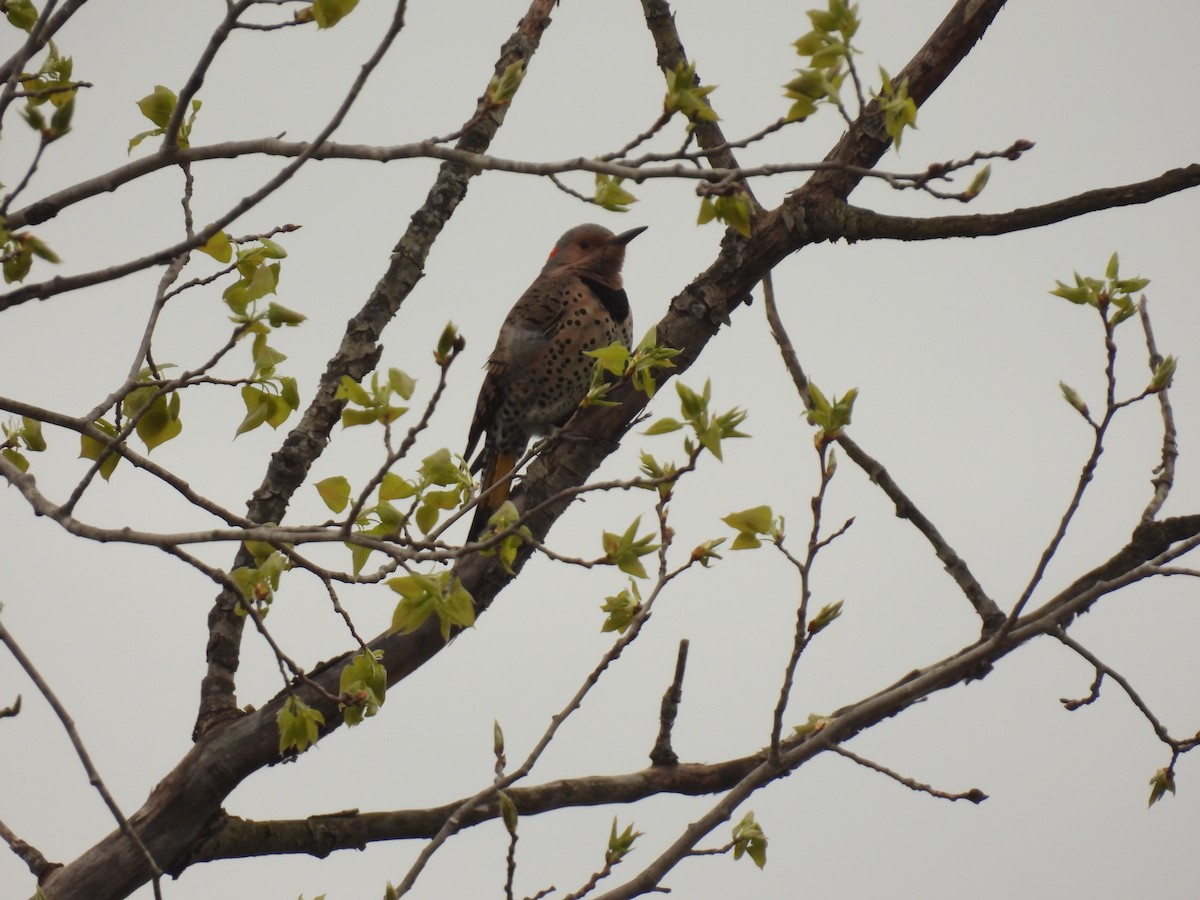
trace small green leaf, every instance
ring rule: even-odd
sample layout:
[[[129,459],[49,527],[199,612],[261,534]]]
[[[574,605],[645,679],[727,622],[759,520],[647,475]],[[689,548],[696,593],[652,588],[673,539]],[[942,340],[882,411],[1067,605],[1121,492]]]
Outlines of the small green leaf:
[[[604,371],[615,376],[620,377],[625,373],[630,355],[629,349],[619,342],[616,341],[606,347],[591,351],[585,351],[584,355],[589,356],[597,360],[598,366]]]
[[[1154,393],[1160,392],[1166,389],[1171,385],[1177,366],[1177,359],[1173,356],[1166,356],[1154,370],[1148,391]]]
[[[756,548],[762,546],[758,535],[772,535],[775,526],[773,513],[770,506],[762,505],[726,515],[721,520],[739,532],[731,545],[731,549],[736,550]]]
[[[168,88],[162,85],[156,85],[152,93],[137,101],[137,105],[142,114],[160,129],[165,129],[169,122],[177,104],[177,95]]]
[[[337,514],[344,511],[349,502],[350,492],[350,484],[344,476],[333,476],[316,483],[315,487],[327,507]]]
[[[87,434],[81,434],[80,441],[81,445],[79,457],[97,461],[107,448],[107,444]],[[108,480],[121,458],[120,454],[112,451],[104,460],[99,469],[99,473],[104,480]],[[101,419],[92,423],[96,428],[109,437],[115,437],[117,430],[113,425],[105,420]]]
[[[334,26],[352,11],[358,5],[358,0],[313,0],[312,7],[313,18],[320,29],[326,29]]]
[[[677,111],[684,114],[692,124],[702,121],[718,121],[719,117],[713,109],[706,98],[716,87],[711,85],[705,86],[696,85],[695,63],[689,63],[685,61],[678,64],[674,70],[665,70],[667,85],[667,93],[664,99],[664,111],[672,113]]]
[[[347,725],[353,726],[361,723],[363,719],[377,714],[385,699],[387,671],[379,661],[384,653],[381,649],[371,652],[359,651],[342,670],[339,682],[339,704]]]
[[[405,400],[410,400],[415,389],[416,381],[400,369],[396,368],[389,368],[388,373],[388,384],[393,391]]]
[[[744,854],[752,859],[759,869],[765,867],[768,840],[761,827],[755,820],[753,812],[748,812],[733,829],[734,851],[734,860],[740,859]]]
[[[636,583],[631,580],[629,588],[620,592],[616,595],[606,597],[601,609],[606,615],[601,631],[624,633],[641,607],[641,598]]]
[[[980,194],[986,185],[990,177],[991,171],[991,164],[986,164],[974,177],[969,187],[962,195],[965,200],[973,199]]]
[[[416,486],[399,475],[389,472],[384,475],[380,485],[379,494],[379,500],[387,500],[406,499],[413,496],[418,492]]]
[[[643,833],[634,831],[632,823],[618,834],[617,827],[617,818],[614,816],[605,858],[606,865],[614,865],[620,862],[624,856],[628,854],[635,842]]]
[[[306,316],[274,302],[268,304],[267,319],[271,326],[277,328],[283,326],[294,326],[298,325],[306,320]]]
[[[794,726],[793,730],[796,735],[800,736],[817,733],[825,728],[828,722],[828,717],[815,714],[810,714],[807,719],[806,723],[798,726]]]
[[[497,798],[499,809],[501,814],[501,818],[509,834],[514,835],[517,833],[518,821],[518,812],[515,805],[508,795],[503,791],[497,791]]]
[[[28,33],[32,30],[37,21],[38,13],[31,0],[8,0],[2,6],[7,19],[12,25]]]
[[[1059,385],[1063,395],[1067,402],[1078,412],[1086,418],[1089,416],[1089,410],[1087,405],[1075,389],[1060,380]]]
[[[277,724],[280,736],[279,751],[281,755],[290,749],[294,749],[301,754],[310,746],[316,743],[319,735],[319,727],[325,723],[323,715],[317,710],[307,705],[293,694],[289,696],[277,715]]]
[[[839,600],[834,603],[823,606],[816,616],[811,619],[808,624],[808,631],[810,635],[815,635],[841,616],[843,605],[843,601]]]
[[[487,96],[490,102],[495,105],[505,105],[510,103],[525,77],[525,59],[520,59],[507,66],[503,73],[494,77],[488,85]]]
[[[646,435],[656,435],[670,433],[682,429],[683,424],[676,419],[669,417],[663,417],[656,421],[647,429],[642,433]]]
[[[5,447],[0,450],[0,456],[2,456],[19,469],[23,473],[28,471],[29,465],[28,459],[18,451],[10,447]]]
[[[233,251],[229,233],[222,231],[218,231],[203,245],[197,249],[222,263],[229,263],[232,258]]]
[[[648,577],[640,558],[657,550],[659,545],[652,543],[654,535],[650,533],[639,538],[636,534],[640,521],[640,516],[634,520],[625,533],[619,536],[608,532],[603,532],[602,543],[606,555],[605,562],[614,565],[627,574],[640,578]]]
[[[637,202],[637,198],[633,194],[621,187],[623,178],[596,173],[595,184],[594,202],[606,209],[617,212],[627,212],[630,204]]]
[[[1151,789],[1148,806],[1152,806],[1164,797],[1168,791],[1174,796],[1176,790],[1173,772],[1167,768],[1162,768],[1156,772],[1150,780]]]

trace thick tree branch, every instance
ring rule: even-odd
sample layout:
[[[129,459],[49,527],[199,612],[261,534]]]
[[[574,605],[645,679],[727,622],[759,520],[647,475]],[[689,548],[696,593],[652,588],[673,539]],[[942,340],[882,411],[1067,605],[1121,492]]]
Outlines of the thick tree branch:
[[[308,408],[272,458],[262,482],[248,506],[248,516],[258,522],[282,521],[294,492],[303,483],[313,462],[322,454],[345,403],[336,398],[337,388],[344,374],[358,381],[372,370],[379,360],[381,335],[420,278],[430,248],[462,199],[476,170],[458,163],[444,163],[426,199],[395,248],[389,267],[362,308],[348,323],[340,345],[330,360]],[[203,682],[196,734],[238,713],[234,692],[234,675],[238,666],[242,619],[232,613],[234,598],[223,594],[217,600],[209,617],[208,673]],[[515,61],[531,59],[548,24],[553,0],[535,0],[502,49],[494,71],[499,74]],[[505,108],[493,109],[487,105],[486,90],[457,146],[470,153],[484,152],[503,121]],[[244,552],[234,564],[245,564]]]

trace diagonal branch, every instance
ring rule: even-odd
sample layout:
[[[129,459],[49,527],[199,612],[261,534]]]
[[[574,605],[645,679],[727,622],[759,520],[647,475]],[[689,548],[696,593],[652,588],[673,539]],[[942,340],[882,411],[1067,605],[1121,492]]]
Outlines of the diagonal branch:
[[[1096,189],[1036,206],[991,214],[944,216],[917,218],[889,215],[847,205],[839,212],[835,205],[829,214],[838,220],[837,237],[852,241],[873,239],[924,240],[1001,235],[1046,226],[1095,212],[1124,206],[1145,204],[1172,194],[1200,186],[1200,163],[1170,170],[1156,177],[1139,182]]]
[[[38,670],[5,626],[0,622],[0,640],[46,700],[60,721],[88,777],[89,782],[97,791],[124,834],[137,849],[145,865],[149,867],[155,898],[161,900],[160,882],[163,871],[135,828],[130,823],[117,804],[94,765],[71,716]]]
[[[336,398],[337,388],[344,374],[357,381],[373,370],[381,354],[380,337],[422,275],[426,257],[449,218],[465,196],[470,180],[478,171],[469,166],[445,162],[423,203],[394,249],[389,267],[362,308],[349,320],[338,349],[328,363],[311,403],[271,460],[261,484],[248,505],[248,517],[258,522],[282,522],[292,497],[326,447],[344,403]],[[219,595],[209,617],[208,671],[202,684],[196,735],[217,723],[239,715],[234,694],[234,678],[239,662],[239,646],[243,620],[232,612],[236,597]],[[502,49],[494,71],[499,74],[518,59],[531,59],[548,24],[553,0],[532,0],[530,7]],[[459,148],[474,154],[486,150],[503,121],[505,108],[493,109],[482,98],[469,121],[474,123],[457,142]],[[233,565],[248,564],[243,551]]]

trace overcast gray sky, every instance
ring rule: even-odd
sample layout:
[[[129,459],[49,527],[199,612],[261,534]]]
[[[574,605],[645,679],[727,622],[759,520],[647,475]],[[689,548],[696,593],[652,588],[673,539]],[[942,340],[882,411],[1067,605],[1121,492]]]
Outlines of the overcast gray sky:
[[[1144,275],[1161,351],[1181,357],[1174,397],[1183,459],[1167,514],[1198,511],[1200,375],[1195,259],[1200,197],[1193,192],[1021,234],[965,241],[810,246],[776,270],[777,296],[803,364],[827,394],[859,388],[852,435],[887,466],[1004,607],[1016,600],[1062,513],[1090,444],[1090,431],[1060,398],[1060,379],[1101,405],[1103,346],[1094,316],[1046,293],[1074,270],[1099,276],[1116,249],[1125,275]],[[988,792],[982,806],[932,800],[835,757],[819,759],[748,803],[772,840],[766,870],[714,857],[685,861],[665,882],[681,897],[1117,897],[1184,894],[1197,883],[1195,764],[1180,763],[1180,794],[1147,811],[1148,778],[1169,759],[1164,746],[1111,682],[1098,704],[1067,714],[1058,698],[1085,696],[1094,672],[1065,648],[1043,639],[1006,658],[985,681],[952,689],[855,739],[851,749],[941,790]],[[1002,211],[1157,175],[1200,156],[1200,131],[1190,113],[1200,8],[1188,2],[1053,1],[1011,4],[882,165],[901,172],[1030,139],[1038,146],[1017,163],[997,162],[987,191],[968,209],[866,183],[853,202],[907,215]],[[625,584],[614,572],[583,572],[537,559],[473,631],[391,693],[380,717],[335,734],[296,762],[254,775],[228,799],[230,813],[258,819],[443,804],[491,781],[491,721],[503,724],[511,759],[522,757],[608,646],[598,604]],[[189,747],[213,585],[151,549],[90,545],[35,517],[12,489],[0,491],[0,591],[4,620],[65,702],[108,785],[129,814]],[[484,173],[432,252],[425,277],[386,336],[383,362],[418,377],[421,403],[437,381],[429,352],[446,320],[457,321],[469,345],[417,455],[463,446],[482,367],[501,320],[563,230],[582,221],[651,229],[630,246],[625,276],[639,336],[714,254],[721,231],[694,225],[698,202],[689,184],[645,183],[625,216],[584,207],[538,179]],[[675,749],[688,761],[713,761],[763,747],[793,629],[796,577],[766,548],[687,575],[663,599],[645,633],[569,723],[531,781],[643,767],[680,637],[692,641]],[[788,717],[795,724],[866,695],[974,640],[978,621],[923,541],[861,473],[844,463],[829,494],[827,522],[857,521],[819,560],[815,602],[845,600],[845,615],[805,653]],[[310,318],[275,339],[305,399],[432,180],[434,163],[316,163],[230,229],[241,235],[292,222],[277,300]],[[664,87],[637,2],[563,2],[492,151],[533,161],[596,155],[619,147],[658,116]],[[730,531],[718,520],[730,511],[769,502],[801,538],[817,476],[810,435],[757,303],[738,312],[683,381],[712,380],[715,407],[745,407],[749,434],[682,487],[672,511],[679,552]],[[74,134],[50,149],[25,200],[124,163],[128,138],[147,127],[133,103],[159,83],[179,89],[225,4],[119,1],[89,4],[57,41],[91,89],[79,95]],[[235,34],[204,87],[194,143],[271,135],[308,139],[330,116],[391,14],[391,4],[368,0],[336,29]],[[454,130],[469,114],[525,0],[410,4],[405,29],[336,140],[397,145]],[[0,331],[0,393],[79,415],[125,377],[159,272],[6,311]],[[113,828],[51,713],[8,656],[0,655],[0,707],[24,694],[21,717],[0,723],[0,820],[51,858],[66,863]],[[735,5],[677,2],[677,26],[731,138],[753,132],[787,111],[780,87],[800,63],[790,43],[809,28],[803,4],[745,0]],[[1129,678],[1176,737],[1198,727],[1195,586],[1175,578],[1108,597],[1071,632]],[[1148,402],[1123,414],[1075,525],[1038,596],[1044,599],[1122,546],[1147,499],[1160,444],[1158,407]],[[401,842],[331,856],[200,865],[164,888],[171,899],[378,896],[404,873],[421,846]],[[139,255],[181,237],[176,171],[86,202],[37,230],[74,273]],[[265,429],[231,440],[244,411],[233,391],[187,391],[182,436],[152,453],[201,491],[239,510],[283,434]],[[613,809],[557,813],[522,821],[517,891],[575,887],[600,865]],[[505,834],[495,822],[464,833],[433,860],[414,897],[501,896]],[[949,1],[861,2],[861,72],[899,71],[950,6]],[[89,492],[76,514],[96,524],[174,529],[207,522],[125,466]],[[268,622],[292,657],[309,666],[350,646],[318,583],[292,573]],[[218,290],[188,293],[165,312],[154,347],[158,361],[194,366],[225,339],[228,324]],[[648,497],[622,493],[577,503],[551,535],[567,554],[598,555],[599,534],[653,513]],[[196,165],[196,219],[209,222],[283,163],[257,160]],[[713,801],[662,797],[617,815],[646,833],[626,866],[645,864]],[[743,163],[821,159],[844,124],[831,110],[740,155]],[[336,436],[311,476],[365,478],[380,462],[379,434],[360,429]],[[83,470],[73,435],[46,430],[52,449],[33,460],[40,488],[62,501]],[[238,701],[259,705],[280,688],[268,648],[248,633]],[[373,586],[343,596],[364,635],[387,627],[395,595]],[[1142,336],[1133,320],[1119,329],[1121,394],[1137,393],[1147,377]],[[599,474],[631,475],[640,449],[679,459],[678,438],[633,434]],[[13,185],[29,159],[23,124],[7,121],[0,180]],[[32,881],[16,857],[0,854],[0,895],[31,894]],[[296,523],[327,518],[314,490],[303,488],[289,515]],[[801,182],[781,175],[754,185],[768,207]],[[651,406],[657,415],[678,414],[673,388]],[[214,547],[203,558],[228,566],[232,551]],[[0,30],[0,54],[12,53],[16,32]],[[237,350],[235,376],[249,371],[248,350]]]

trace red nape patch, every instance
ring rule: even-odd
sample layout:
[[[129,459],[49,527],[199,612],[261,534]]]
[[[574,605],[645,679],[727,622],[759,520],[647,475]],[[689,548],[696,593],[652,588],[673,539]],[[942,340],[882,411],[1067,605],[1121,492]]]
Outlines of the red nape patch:
[[[557,245],[553,247],[548,255],[548,259],[552,258],[559,252],[559,248]]]

